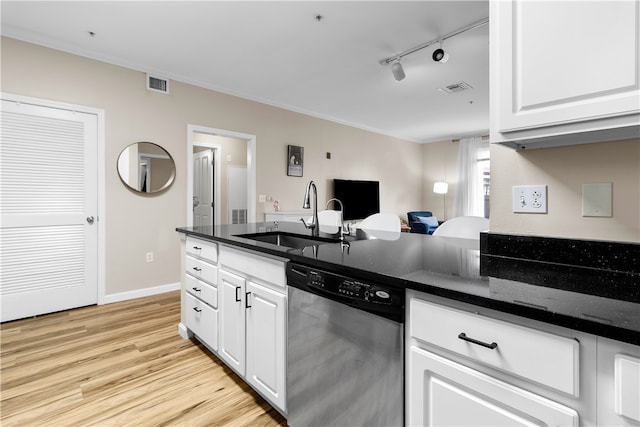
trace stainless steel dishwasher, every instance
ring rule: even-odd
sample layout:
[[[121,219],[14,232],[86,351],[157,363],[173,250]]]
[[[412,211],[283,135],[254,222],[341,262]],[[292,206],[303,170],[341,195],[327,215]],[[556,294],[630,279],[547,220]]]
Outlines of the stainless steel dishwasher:
[[[288,293],[287,389],[288,425],[294,427],[339,426],[403,426],[404,401],[403,352],[404,290],[359,280],[290,262],[287,267]]]

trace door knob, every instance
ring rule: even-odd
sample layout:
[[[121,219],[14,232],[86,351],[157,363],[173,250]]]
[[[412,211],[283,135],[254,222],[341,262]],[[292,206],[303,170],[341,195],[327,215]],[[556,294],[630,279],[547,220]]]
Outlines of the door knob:
[[[92,216],[90,216],[86,218],[87,223],[92,224],[94,223],[94,217]]]

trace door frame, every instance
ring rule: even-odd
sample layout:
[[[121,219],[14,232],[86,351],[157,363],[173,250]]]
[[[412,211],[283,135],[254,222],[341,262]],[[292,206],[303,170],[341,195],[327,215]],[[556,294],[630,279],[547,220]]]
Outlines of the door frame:
[[[192,196],[193,190],[193,169],[192,158],[194,143],[194,133],[201,133],[230,138],[245,140],[247,144],[247,222],[256,222],[256,147],[257,143],[255,135],[197,125],[188,124],[187,129],[187,168],[186,166],[187,176],[186,211],[187,227],[193,226]],[[216,160],[215,201],[216,209],[215,211],[216,219],[220,219],[219,210],[219,206],[220,180],[218,175],[221,169],[220,158],[220,153],[218,149]],[[207,146],[204,144],[194,144],[199,145]]]
[[[7,101],[58,109],[95,115],[97,118],[97,163],[96,167],[98,192],[97,199],[97,216],[96,221],[98,229],[97,254],[97,294],[96,299],[98,305],[107,304],[105,285],[105,259],[106,233],[105,182],[105,110],[87,106],[56,101],[40,98],[31,97],[4,92],[0,92],[0,98]]]

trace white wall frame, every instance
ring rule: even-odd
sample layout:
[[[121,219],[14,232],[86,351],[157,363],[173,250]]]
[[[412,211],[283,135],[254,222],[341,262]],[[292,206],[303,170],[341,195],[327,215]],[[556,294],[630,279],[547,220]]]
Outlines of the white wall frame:
[[[199,145],[206,146],[206,144],[194,143],[194,133],[201,133],[224,137],[245,140],[247,144],[247,218],[248,222],[256,222],[256,147],[257,143],[255,135],[220,129],[190,124],[187,127],[187,180],[186,206],[187,214],[187,226],[193,226],[192,196],[193,192],[193,165],[191,161],[194,145]],[[221,169],[220,148],[218,145],[218,154],[215,158],[216,163],[215,170],[216,177],[215,180],[215,218],[219,221],[220,215],[220,173]]]

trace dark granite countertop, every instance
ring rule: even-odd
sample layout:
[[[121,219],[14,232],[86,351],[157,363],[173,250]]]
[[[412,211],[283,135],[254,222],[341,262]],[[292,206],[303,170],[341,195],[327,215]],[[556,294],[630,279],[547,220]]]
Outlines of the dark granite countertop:
[[[277,231],[287,233],[311,235],[302,224],[283,222],[276,224],[268,222],[247,224],[178,228],[178,232],[289,259],[306,265],[329,270],[363,280],[376,281],[398,287],[412,289],[633,344],[640,344],[640,245],[517,236],[483,233],[481,241],[406,233],[366,233],[361,230],[347,238],[348,246],[337,243],[323,244],[302,249],[293,249],[243,238],[236,235]],[[321,237],[335,237],[328,233],[320,233]],[[599,250],[597,256],[585,252]]]

